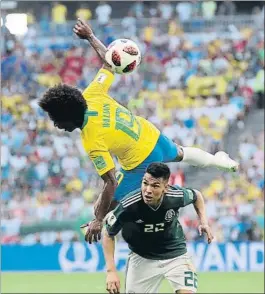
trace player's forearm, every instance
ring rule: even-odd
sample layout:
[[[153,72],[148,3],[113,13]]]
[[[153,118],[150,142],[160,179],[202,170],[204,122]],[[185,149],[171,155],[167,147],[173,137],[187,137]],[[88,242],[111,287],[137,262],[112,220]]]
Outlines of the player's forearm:
[[[101,60],[105,63],[106,63],[105,56],[107,49],[105,45],[97,38],[96,37],[94,34],[89,34],[91,35],[87,36],[87,40],[88,40],[90,44],[94,49],[97,53]]]
[[[102,242],[105,259],[106,265],[106,271],[108,272],[112,271],[116,271],[114,255],[115,249],[115,239],[114,237],[110,237],[107,232],[106,229],[104,229]]]
[[[104,187],[97,206],[95,210],[95,215],[98,220],[102,221],[108,212],[114,195],[115,190],[117,185],[115,181],[111,180],[107,180],[109,181],[104,182]]]
[[[194,207],[195,209],[201,224],[204,225],[208,224],[208,219],[206,214],[205,203],[202,195],[199,191],[195,190],[197,197],[196,202],[195,200]]]

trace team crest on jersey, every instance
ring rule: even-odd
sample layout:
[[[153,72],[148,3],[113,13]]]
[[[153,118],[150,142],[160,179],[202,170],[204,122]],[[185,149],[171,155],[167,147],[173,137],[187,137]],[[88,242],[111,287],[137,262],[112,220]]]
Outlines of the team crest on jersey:
[[[172,220],[176,214],[174,210],[172,209],[171,209],[167,211],[165,215],[165,221],[168,222],[172,221]]]

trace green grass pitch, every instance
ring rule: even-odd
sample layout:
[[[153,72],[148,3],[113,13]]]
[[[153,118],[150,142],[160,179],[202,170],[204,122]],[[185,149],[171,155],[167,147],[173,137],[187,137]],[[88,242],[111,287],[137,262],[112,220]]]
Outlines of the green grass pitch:
[[[105,286],[105,273],[62,273],[52,272],[48,273],[44,272],[42,273],[1,273],[1,293],[106,293]],[[198,293],[264,293],[264,273],[226,273],[210,272],[198,274]],[[173,292],[169,284],[165,281],[161,286],[160,293],[173,293]],[[124,282],[124,276],[122,272],[121,275],[122,282]]]

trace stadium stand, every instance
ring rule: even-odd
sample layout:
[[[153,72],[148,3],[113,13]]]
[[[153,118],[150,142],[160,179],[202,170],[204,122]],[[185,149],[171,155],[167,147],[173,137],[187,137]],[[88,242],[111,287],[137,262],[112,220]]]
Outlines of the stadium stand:
[[[77,7],[78,12],[97,26],[101,39],[107,44],[118,37],[132,38],[139,44],[143,54],[143,59],[139,71],[127,76],[117,76],[111,90],[111,94],[135,113],[145,117],[156,125],[169,137],[184,146],[198,146],[213,153],[227,148],[226,139],[232,131],[240,134],[238,140],[232,142],[242,166],[237,176],[219,173],[217,178],[213,178],[209,170],[203,174],[209,184],[204,185],[202,180],[196,181],[197,189],[203,189],[207,202],[207,209],[218,241],[231,240],[263,240],[264,219],[262,195],[264,191],[264,126],[261,115],[256,116],[256,124],[263,127],[256,132],[248,118],[259,109],[264,109],[264,37],[260,19],[264,14],[258,6],[251,15],[234,15],[236,7],[227,7],[226,2],[216,7],[211,0],[206,5],[186,3],[173,4],[166,3],[148,7],[140,1],[135,3],[122,19],[112,18],[113,8],[105,3],[93,9],[86,7]],[[1,63],[2,86],[1,141],[1,162],[2,184],[1,197],[2,229],[1,242],[6,243],[22,242],[27,243],[41,242],[50,243],[62,240],[74,240],[83,236],[77,229],[82,221],[92,217],[93,203],[99,192],[102,183],[96,174],[81,145],[78,132],[68,134],[55,129],[44,113],[37,107],[37,100],[47,88],[61,82],[76,86],[82,89],[90,82],[100,66],[100,62],[93,50],[77,40],[71,32],[74,17],[69,20],[66,5],[55,4],[52,10],[44,5],[41,18],[35,17],[33,11],[28,11],[29,25],[28,33],[21,39],[15,39],[3,25],[0,30],[5,31],[6,47]],[[200,171],[181,163],[171,166],[173,173],[170,183],[194,186],[194,178],[200,179]],[[199,238],[196,229],[196,223],[191,212],[186,212],[182,217],[188,240]],[[186,19],[187,14],[194,16],[192,21]]]

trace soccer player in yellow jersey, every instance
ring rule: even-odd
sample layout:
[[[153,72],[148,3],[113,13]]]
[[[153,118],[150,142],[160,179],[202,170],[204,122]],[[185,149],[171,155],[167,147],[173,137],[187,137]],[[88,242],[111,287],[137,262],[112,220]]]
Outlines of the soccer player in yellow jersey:
[[[86,39],[96,51],[104,64],[90,85],[81,93],[78,89],[65,85],[60,85],[50,88],[44,95],[39,102],[40,107],[47,112],[56,127],[71,132],[75,129],[81,129],[81,136],[84,148],[104,182],[104,188],[95,205],[95,219],[84,226],[88,226],[86,238],[89,242],[96,241],[100,238],[103,220],[108,211],[113,208],[126,194],[138,188],[146,168],[151,162],[175,162],[182,161],[195,166],[207,167],[211,166],[230,171],[236,171],[239,165],[223,151],[213,155],[197,148],[179,146],[165,136],[152,124],[143,118],[133,114],[107,94],[114,79],[112,70],[105,60],[106,47],[95,37],[91,28],[79,19],[73,30],[81,39]],[[115,174],[115,167],[112,156],[116,156],[121,164],[121,170]]]

